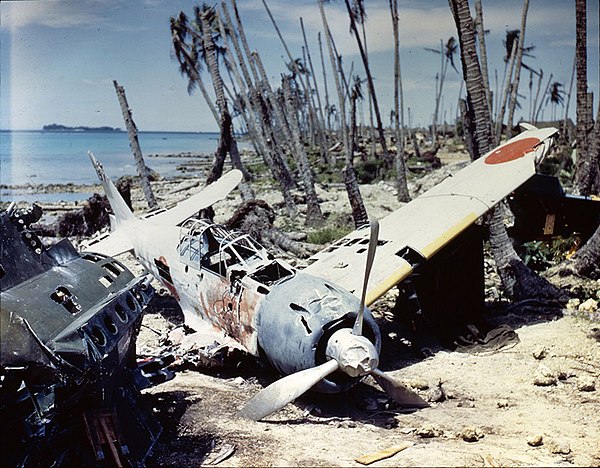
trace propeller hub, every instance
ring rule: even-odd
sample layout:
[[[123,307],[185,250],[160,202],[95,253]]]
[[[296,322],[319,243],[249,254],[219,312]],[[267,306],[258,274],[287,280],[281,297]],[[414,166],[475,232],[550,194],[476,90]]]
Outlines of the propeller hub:
[[[374,345],[366,337],[353,334],[351,328],[344,328],[335,332],[331,337],[328,342],[326,350],[326,355],[338,362],[339,368],[351,377],[357,377],[369,374],[377,368],[378,364],[378,354]]]

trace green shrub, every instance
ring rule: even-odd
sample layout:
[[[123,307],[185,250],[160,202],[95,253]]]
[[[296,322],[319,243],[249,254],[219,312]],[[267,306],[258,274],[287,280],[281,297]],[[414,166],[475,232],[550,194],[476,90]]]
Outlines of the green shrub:
[[[318,245],[328,244],[343,237],[352,231],[353,227],[349,222],[345,222],[341,220],[336,220],[334,223],[314,231],[309,232],[307,236],[307,242],[314,244],[320,244]]]

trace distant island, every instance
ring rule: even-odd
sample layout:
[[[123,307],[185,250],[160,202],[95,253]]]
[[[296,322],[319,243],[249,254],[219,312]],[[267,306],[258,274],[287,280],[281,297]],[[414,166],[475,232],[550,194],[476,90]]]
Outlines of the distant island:
[[[57,124],[43,125],[42,131],[47,132],[125,132],[119,128],[110,127],[110,126],[93,127],[81,126],[73,127]]]

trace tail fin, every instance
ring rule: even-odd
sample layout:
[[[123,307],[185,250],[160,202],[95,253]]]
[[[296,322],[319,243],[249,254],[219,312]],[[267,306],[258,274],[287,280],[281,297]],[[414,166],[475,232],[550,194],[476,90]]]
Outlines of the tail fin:
[[[135,219],[135,216],[118,191],[116,187],[107,176],[101,163],[97,161],[95,157],[91,151],[87,151],[90,158],[103,187],[114,214],[114,218],[111,218],[111,230],[115,230],[126,221]]]

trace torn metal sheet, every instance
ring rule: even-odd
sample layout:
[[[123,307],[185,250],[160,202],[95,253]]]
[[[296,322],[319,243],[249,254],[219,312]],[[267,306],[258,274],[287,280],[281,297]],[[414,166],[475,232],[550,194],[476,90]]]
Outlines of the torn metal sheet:
[[[1,440],[3,462],[10,466],[66,464],[91,465],[106,463],[116,466],[142,462],[160,433],[160,426],[145,410],[138,400],[139,391],[134,384],[137,368],[135,345],[144,309],[153,294],[148,278],[137,278],[121,263],[105,255],[77,252],[67,239],[46,248],[30,226],[42,214],[38,206],[25,209],[13,209],[0,213],[0,236],[2,240],[0,259],[0,417],[3,427],[10,427]]]

